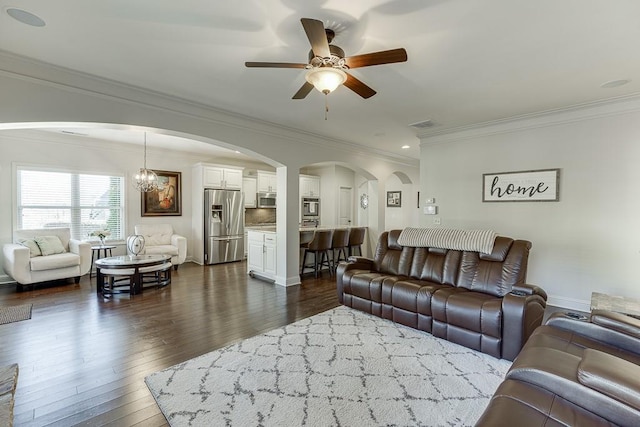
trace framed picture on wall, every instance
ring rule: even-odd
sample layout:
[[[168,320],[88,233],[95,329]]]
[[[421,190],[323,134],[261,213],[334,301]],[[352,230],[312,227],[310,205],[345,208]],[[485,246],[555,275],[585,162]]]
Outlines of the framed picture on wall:
[[[158,189],[153,191],[141,193],[141,208],[142,216],[182,216],[181,205],[181,172],[177,172],[154,170],[158,178]]]
[[[387,194],[387,202],[386,206],[389,207],[401,207],[401,191],[388,191]]]

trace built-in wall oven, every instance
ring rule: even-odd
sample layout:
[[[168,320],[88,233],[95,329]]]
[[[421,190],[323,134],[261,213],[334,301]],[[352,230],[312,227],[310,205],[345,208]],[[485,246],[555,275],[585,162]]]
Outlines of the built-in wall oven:
[[[301,203],[301,209],[302,225],[318,225],[320,221],[320,199],[316,197],[303,197]]]

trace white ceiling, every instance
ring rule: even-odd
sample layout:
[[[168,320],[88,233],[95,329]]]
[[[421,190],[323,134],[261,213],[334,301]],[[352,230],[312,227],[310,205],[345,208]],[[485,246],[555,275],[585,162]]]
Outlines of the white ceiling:
[[[348,141],[417,159],[419,155],[417,132],[410,124],[430,119],[436,124],[429,132],[441,132],[480,123],[640,93],[640,0],[340,0],[259,0],[205,1],[113,0],[100,2],[32,0],[20,2],[0,0],[0,49],[59,66],[172,95],[298,129]],[[379,93],[366,101],[343,86],[329,96],[329,121],[324,120],[324,96],[314,91],[304,100],[290,99],[304,82],[304,70],[245,68],[244,61],[305,62],[310,47],[299,20],[303,17],[319,19],[338,33],[333,43],[343,48],[347,56],[402,47],[407,50],[408,62],[356,69],[350,72]],[[46,21],[45,27],[26,26],[6,14],[8,6],[21,7]],[[632,80],[627,85],[602,89],[603,82],[620,79]],[[399,148],[405,144],[412,145],[407,151]]]

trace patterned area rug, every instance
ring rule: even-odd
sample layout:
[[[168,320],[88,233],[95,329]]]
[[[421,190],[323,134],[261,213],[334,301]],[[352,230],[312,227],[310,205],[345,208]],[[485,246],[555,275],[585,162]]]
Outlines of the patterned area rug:
[[[0,325],[30,319],[32,311],[32,304],[28,304],[24,305],[5,307],[0,307]]]
[[[303,426],[371,426],[394,425],[402,426],[473,425],[480,416],[510,365],[509,361],[500,360],[412,329],[345,307],[339,307],[320,314],[196,358],[148,376],[145,381],[171,426]]]

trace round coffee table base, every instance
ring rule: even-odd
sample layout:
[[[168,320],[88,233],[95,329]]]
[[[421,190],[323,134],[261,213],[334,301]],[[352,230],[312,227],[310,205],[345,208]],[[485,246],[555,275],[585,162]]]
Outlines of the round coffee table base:
[[[170,257],[165,255],[144,255],[142,256],[121,256],[105,258],[96,261],[97,271],[97,292],[106,295],[122,293],[136,294],[142,292],[145,284],[153,283],[153,285],[159,287],[168,285],[171,281],[171,266]]]

